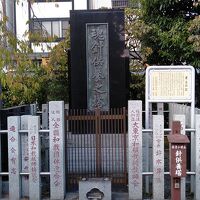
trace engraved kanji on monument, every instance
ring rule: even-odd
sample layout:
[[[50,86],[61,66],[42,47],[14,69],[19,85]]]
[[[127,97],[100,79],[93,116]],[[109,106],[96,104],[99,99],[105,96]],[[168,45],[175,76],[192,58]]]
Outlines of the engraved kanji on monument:
[[[20,141],[19,135],[20,121],[20,117],[18,116],[10,116],[12,117],[8,117],[8,154],[9,174],[9,199],[16,200],[20,199],[21,198],[20,175],[20,157],[21,159],[20,152],[20,147],[19,149]]]
[[[22,162],[21,164],[22,172],[28,173],[29,171],[29,159],[28,142],[28,132],[22,132],[24,133],[20,133],[21,137],[21,150]],[[26,176],[22,176],[22,197],[26,197],[29,196],[29,178],[27,174]],[[31,115],[22,115],[21,118],[21,130],[28,130],[28,117]]]
[[[64,199],[65,195],[65,157],[64,136],[65,138],[64,131],[64,102],[62,101],[53,101],[49,102],[49,125],[50,133],[49,131],[50,147],[50,170],[51,176],[50,183],[51,199]]]
[[[137,200],[138,199],[142,199],[142,101],[128,101],[128,148],[129,146],[128,155],[128,179],[129,195],[129,199]]]
[[[162,115],[153,115],[153,199],[155,200],[159,200],[164,199],[164,116]]]
[[[87,23],[86,26],[86,49],[88,57],[87,58],[87,95],[88,109],[93,110],[98,109],[105,110],[109,110],[109,53],[108,42],[109,44],[108,35],[108,24],[106,23]]]
[[[40,117],[38,116],[29,116],[28,121],[28,136],[29,156],[29,186],[30,184],[29,191],[29,199],[35,200],[39,200],[41,197],[41,191],[40,187],[41,182],[40,173],[40,167],[41,163],[40,154],[40,137],[39,133],[40,125]]]

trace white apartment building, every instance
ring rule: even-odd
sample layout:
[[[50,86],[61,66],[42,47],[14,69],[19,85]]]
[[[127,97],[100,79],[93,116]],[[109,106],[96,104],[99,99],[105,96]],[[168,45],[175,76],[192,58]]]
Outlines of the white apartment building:
[[[56,42],[48,43],[44,41],[40,41],[39,45],[35,45],[34,41],[29,41],[34,53],[39,55],[47,53],[49,51],[49,47],[53,47],[58,42],[65,37],[65,33],[69,25],[70,17],[70,10],[78,10],[108,8],[113,8],[126,7],[129,0],[33,0],[35,1],[27,0],[0,0],[2,3],[1,8],[4,4],[6,12],[5,15],[8,16],[8,28],[16,34],[17,38],[24,40],[29,38],[24,34],[28,31],[35,32],[43,34],[45,33],[49,36],[56,36],[57,38]]]
[[[16,9],[15,11],[16,21],[16,34],[18,38],[23,39],[25,31],[31,30],[31,32],[35,32],[43,34],[45,33],[49,36],[57,36],[57,41],[52,43],[48,43],[43,41],[41,41],[39,46],[34,44],[34,42],[31,42],[31,46],[33,50],[33,52],[38,54],[48,52],[49,47],[53,47],[57,42],[65,37],[65,33],[69,25],[70,10],[93,9],[97,9],[101,7],[106,7],[111,8],[111,0],[91,0],[93,1],[85,0],[55,0],[51,1],[41,0],[37,0],[33,3],[27,0],[21,0],[15,5]]]
[[[3,7],[2,0],[0,2],[0,22],[2,20],[3,12]]]

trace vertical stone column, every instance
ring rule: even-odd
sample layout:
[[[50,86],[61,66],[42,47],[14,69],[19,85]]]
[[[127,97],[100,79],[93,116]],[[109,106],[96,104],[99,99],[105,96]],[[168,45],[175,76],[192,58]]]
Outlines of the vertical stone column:
[[[49,104],[49,125],[50,133],[49,131],[50,147],[50,175],[51,173],[50,182],[50,189],[51,193],[50,195],[51,199],[64,199],[65,193],[65,146],[64,137],[65,139],[64,130],[65,130],[64,125],[64,102],[62,101],[51,101]]]
[[[20,135],[21,135],[20,139],[21,145],[22,167],[22,172],[28,173],[29,171],[29,159],[28,142],[28,132],[25,133],[21,133]],[[27,176],[22,176],[22,197],[28,197],[29,195],[29,177]],[[21,117],[21,130],[26,130],[28,131],[28,117],[31,115],[24,115],[22,116]]]
[[[153,170],[152,168],[153,162],[152,164],[152,159],[149,159],[153,157],[152,152],[153,154],[152,149],[153,142],[152,144],[153,138],[152,133],[150,132],[143,134],[143,166],[143,171],[148,172]],[[149,103],[149,114],[148,118],[149,124],[148,128],[152,129],[153,125],[153,118],[152,111],[153,111],[152,107],[152,103]],[[149,176],[145,176],[145,192],[147,193],[151,192],[149,191],[150,189],[149,187],[150,183],[150,178]]]
[[[154,115],[153,118],[153,199],[156,200],[164,200],[164,116],[162,115]]]
[[[40,154],[40,137],[39,133],[40,125],[40,120],[39,116],[30,116],[28,119],[28,132],[29,160],[29,186],[30,184],[29,191],[29,199],[32,200],[38,200],[41,198],[41,194],[40,183],[41,185],[40,170],[41,163]]]
[[[164,103],[157,103],[157,109],[158,115],[163,115],[164,113]]]
[[[43,162],[43,169],[41,170],[48,171],[49,171],[49,164],[48,166],[49,162],[49,133],[47,132],[45,133],[43,133],[42,136],[41,144],[44,149],[43,148],[44,155],[42,156]],[[42,104],[42,129],[44,130],[48,130],[49,126],[48,110],[49,108],[48,109],[48,104]]]
[[[173,112],[173,103],[168,103],[168,107],[169,113],[168,122],[170,128],[172,126]]]
[[[42,104],[42,129],[43,129],[47,130],[48,128],[48,104]]]
[[[173,121],[180,121],[181,127],[181,131],[180,133],[184,135],[185,135],[185,128],[186,124],[185,119],[185,115],[174,115],[173,117]],[[186,179],[185,177],[181,177],[181,200],[185,200],[186,198],[185,199],[186,195]]]
[[[129,199],[134,200],[142,199],[142,101],[129,101],[128,104],[128,156],[128,181]]]
[[[196,122],[195,126],[196,132],[195,136],[196,138],[195,137],[196,143],[196,164],[195,162],[196,168],[195,166],[196,170],[195,185],[195,198],[196,200],[200,200],[200,191],[199,193],[200,185],[200,115],[196,115]]]
[[[20,122],[20,117],[18,116],[10,116],[12,117],[8,117],[8,154],[9,174],[9,199],[15,200],[19,200],[21,197],[21,189],[20,170],[20,158],[21,160],[20,151],[20,138],[19,134]]]

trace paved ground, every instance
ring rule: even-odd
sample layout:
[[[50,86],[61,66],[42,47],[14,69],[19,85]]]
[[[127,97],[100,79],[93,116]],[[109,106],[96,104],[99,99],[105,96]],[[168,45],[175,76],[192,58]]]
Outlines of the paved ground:
[[[112,195],[112,200],[128,200],[128,193],[122,192],[123,193],[117,192],[113,192]],[[78,193],[68,193],[65,199],[66,200],[79,200]],[[143,199],[146,200],[151,200],[149,199]]]
[[[114,193],[116,192],[112,193],[112,200],[128,200],[128,193]],[[65,200],[79,200],[79,196],[78,193],[67,193]],[[10,199],[7,197],[3,197],[5,198],[0,198],[0,200],[6,200]],[[23,198],[20,200],[28,200],[28,198]],[[45,198],[45,199],[43,198],[42,200],[49,200],[49,198]]]
[[[128,200],[128,194],[126,193],[112,193],[112,200]],[[65,199],[66,200],[79,200],[78,193],[68,193]]]

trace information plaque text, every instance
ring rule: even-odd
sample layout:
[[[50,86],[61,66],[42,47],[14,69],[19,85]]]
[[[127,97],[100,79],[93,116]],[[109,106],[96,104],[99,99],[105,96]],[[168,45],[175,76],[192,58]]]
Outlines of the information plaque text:
[[[165,67],[155,68],[151,67],[148,71],[147,75],[148,77],[148,99],[153,101],[157,101],[164,100],[164,101],[171,100],[187,101],[192,99],[192,87],[193,71],[190,67],[186,68],[176,67],[170,68]]]

